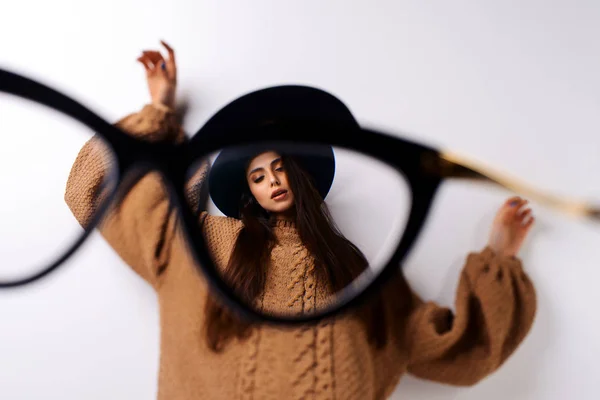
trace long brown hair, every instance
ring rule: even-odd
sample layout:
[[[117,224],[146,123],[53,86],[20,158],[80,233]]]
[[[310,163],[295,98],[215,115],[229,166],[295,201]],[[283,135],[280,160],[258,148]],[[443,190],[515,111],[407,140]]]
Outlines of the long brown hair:
[[[330,290],[334,293],[346,287],[368,268],[368,262],[362,253],[355,245],[345,238],[336,226],[325,203],[316,189],[309,174],[305,172],[293,158],[282,155],[289,184],[295,198],[295,224],[300,238],[315,261],[316,272],[321,279],[328,283]],[[244,301],[253,304],[263,289],[266,272],[271,251],[275,242],[270,215],[257,202],[248,189],[241,197],[240,213],[243,224],[224,273],[224,279]],[[206,337],[208,345],[213,351],[220,351],[231,338],[243,339],[249,334],[252,324],[233,314],[219,303],[210,295],[206,304]],[[358,310],[358,314],[364,324],[371,342],[379,348],[385,345],[387,338],[387,326],[381,298],[377,297],[372,302]]]

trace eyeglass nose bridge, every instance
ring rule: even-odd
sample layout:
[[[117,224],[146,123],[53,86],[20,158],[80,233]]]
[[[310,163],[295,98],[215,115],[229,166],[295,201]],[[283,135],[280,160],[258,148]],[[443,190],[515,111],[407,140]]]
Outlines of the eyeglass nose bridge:
[[[172,198],[172,190],[167,190],[170,185],[184,185],[186,178],[186,172],[189,168],[186,153],[187,146],[183,143],[175,144],[161,141],[151,142],[129,137],[132,141],[127,140],[123,142],[111,143],[118,167],[116,176],[110,177],[118,183],[110,203],[119,204],[133,187],[148,174],[158,173],[165,188]],[[105,182],[108,187],[110,182]],[[132,146],[136,146],[133,152]]]

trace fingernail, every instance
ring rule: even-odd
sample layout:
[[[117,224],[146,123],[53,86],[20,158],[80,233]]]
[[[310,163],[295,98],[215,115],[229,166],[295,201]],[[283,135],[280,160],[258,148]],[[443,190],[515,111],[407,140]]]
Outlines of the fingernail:
[[[166,70],[166,66],[165,62],[162,62],[161,67],[163,70]]]
[[[514,200],[516,201],[512,201],[509,205],[512,207],[516,206],[518,203],[518,201]]]

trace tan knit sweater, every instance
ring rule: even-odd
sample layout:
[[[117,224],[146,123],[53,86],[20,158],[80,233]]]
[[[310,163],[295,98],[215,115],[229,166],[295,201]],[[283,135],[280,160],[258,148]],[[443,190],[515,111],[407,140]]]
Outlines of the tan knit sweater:
[[[369,344],[365,329],[356,317],[348,315],[324,322],[315,327],[286,329],[264,326],[254,330],[248,339],[231,341],[220,354],[208,349],[204,335],[204,306],[208,295],[206,282],[195,267],[195,262],[188,251],[176,211],[170,203],[157,174],[149,174],[139,181],[118,206],[114,206],[99,228],[103,236],[129,266],[156,289],[159,301],[161,326],[161,349],[158,396],[162,400],[215,399],[316,399],[360,400],[387,398],[406,371],[423,378],[455,385],[472,385],[493,372],[511,355],[530,329],[536,309],[536,296],[532,285],[517,259],[496,257],[490,249],[468,255],[458,288],[454,312],[430,302],[424,302],[412,293],[401,276],[388,284],[384,292],[390,339],[384,349],[377,350]],[[306,312],[314,309],[318,296],[312,260],[299,238],[294,226],[278,224],[274,229],[279,242],[273,250],[263,301],[265,307]],[[65,199],[78,221],[85,226],[93,213],[99,196],[105,166],[101,148],[95,138],[80,150],[69,177]],[[139,112],[123,119],[116,124],[131,134],[154,140],[181,139],[183,134],[172,112],[147,105]],[[241,224],[239,220],[202,214],[200,220],[206,237],[221,267],[226,264]]]

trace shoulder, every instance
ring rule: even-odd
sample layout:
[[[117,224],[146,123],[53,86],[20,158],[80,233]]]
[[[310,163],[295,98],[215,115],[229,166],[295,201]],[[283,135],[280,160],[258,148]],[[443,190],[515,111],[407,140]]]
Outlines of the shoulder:
[[[208,212],[204,211],[200,213],[199,222],[206,240],[210,243],[216,241],[226,243],[230,241],[234,241],[243,227],[242,221],[237,219],[228,217],[211,215]]]
[[[242,229],[243,225],[242,221],[234,218],[222,216],[218,216],[210,215],[208,212],[204,211],[200,213],[200,217],[199,221],[205,235],[214,231],[218,231],[222,234],[238,234],[241,229]]]

